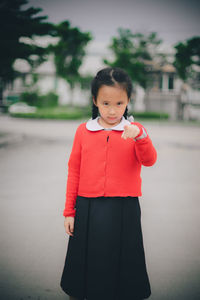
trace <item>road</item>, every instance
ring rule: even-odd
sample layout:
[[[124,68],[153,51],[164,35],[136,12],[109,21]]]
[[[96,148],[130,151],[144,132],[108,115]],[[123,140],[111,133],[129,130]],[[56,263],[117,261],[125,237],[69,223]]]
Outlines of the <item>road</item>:
[[[0,274],[1,284],[0,289],[1,299],[11,300],[20,299],[68,299],[67,295],[62,291],[59,285],[68,243],[68,237],[64,230],[64,219],[62,215],[65,198],[65,189],[67,174],[67,163],[71,149],[74,133],[81,121],[32,120],[12,118],[8,116],[0,115],[0,168],[1,172],[0,183],[0,226],[1,230],[0,241]],[[142,172],[143,181],[142,185],[143,195],[140,199],[142,214],[143,237],[147,264],[152,290],[151,300],[195,300],[200,299],[200,241],[199,237],[200,219],[200,127],[193,125],[183,125],[179,123],[157,122],[146,122],[141,122],[147,130],[158,152],[158,160],[153,167],[143,167]]]

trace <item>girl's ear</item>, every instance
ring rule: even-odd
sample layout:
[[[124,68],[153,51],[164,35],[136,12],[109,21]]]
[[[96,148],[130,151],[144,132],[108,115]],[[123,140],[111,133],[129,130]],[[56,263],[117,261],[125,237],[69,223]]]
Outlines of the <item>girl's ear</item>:
[[[94,105],[97,106],[95,101],[94,97],[92,97]]]

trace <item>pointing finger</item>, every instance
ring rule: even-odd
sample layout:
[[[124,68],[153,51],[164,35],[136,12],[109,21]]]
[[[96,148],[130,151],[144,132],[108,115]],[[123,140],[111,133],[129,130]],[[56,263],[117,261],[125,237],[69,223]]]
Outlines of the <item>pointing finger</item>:
[[[128,129],[128,125],[124,125],[124,130],[126,131]]]
[[[126,139],[126,135],[124,131],[121,136],[122,138]]]

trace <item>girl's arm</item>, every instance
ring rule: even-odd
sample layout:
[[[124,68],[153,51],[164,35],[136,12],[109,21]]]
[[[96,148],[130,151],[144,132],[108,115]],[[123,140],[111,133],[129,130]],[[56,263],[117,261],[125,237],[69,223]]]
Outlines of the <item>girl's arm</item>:
[[[79,179],[80,173],[81,153],[81,129],[80,124],[76,131],[71,152],[68,163],[68,175],[66,189],[66,197],[65,208],[63,212],[63,216],[70,216],[74,217],[75,215],[76,210],[75,209],[76,199],[78,191]]]
[[[151,166],[156,163],[157,157],[157,153],[155,147],[154,147],[150,138],[147,132],[147,131],[140,123],[136,122],[131,122],[131,124],[137,125],[140,130],[139,134],[135,137],[135,146],[136,156],[138,160],[142,165],[147,166]]]

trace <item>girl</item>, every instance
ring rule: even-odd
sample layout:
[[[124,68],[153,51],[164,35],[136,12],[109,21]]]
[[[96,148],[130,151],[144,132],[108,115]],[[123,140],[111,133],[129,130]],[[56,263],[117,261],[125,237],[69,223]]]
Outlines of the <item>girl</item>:
[[[142,195],[141,190],[141,166],[151,166],[156,162],[157,153],[146,130],[140,123],[131,121],[127,116],[127,107],[131,97],[132,83],[127,73],[119,68],[105,68],[98,72],[91,85],[91,90],[93,98],[92,118],[78,126],[75,136],[70,157],[68,163],[68,173],[65,208],[63,212],[65,219],[64,225],[66,232],[69,236],[68,248],[60,284],[64,292],[70,295],[70,299],[105,300],[139,300],[147,298],[152,294],[146,266],[141,225],[141,211],[138,197]]]

